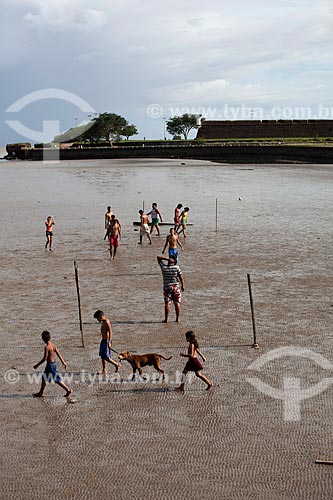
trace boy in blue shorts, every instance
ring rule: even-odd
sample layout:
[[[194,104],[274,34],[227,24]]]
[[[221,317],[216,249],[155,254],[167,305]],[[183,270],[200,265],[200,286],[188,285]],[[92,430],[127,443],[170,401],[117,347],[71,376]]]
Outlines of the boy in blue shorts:
[[[98,310],[94,313],[94,317],[101,325],[101,340],[100,344],[99,355],[102,361],[103,375],[107,375],[107,362],[115,366],[115,373],[117,373],[120,367],[120,364],[111,359],[111,351],[112,333],[112,329],[111,324],[109,320],[105,315],[103,311]]]
[[[181,244],[179,240],[178,235],[174,228],[170,228],[170,233],[166,238],[165,244],[162,253],[164,253],[167,246],[168,245],[169,245],[168,254],[169,254],[169,258],[171,257],[175,257],[175,262],[177,265],[178,261],[178,255],[177,244],[179,245],[183,252],[184,250],[183,245]]]
[[[67,366],[63,358],[58,350],[56,346],[51,340],[50,333],[47,331],[42,331],[42,339],[46,345],[44,351],[44,355],[41,361],[35,365],[34,364],[34,369],[37,369],[40,365],[46,361],[46,365],[45,370],[42,376],[42,379],[40,391],[32,395],[35,397],[43,397],[45,388],[47,382],[54,382],[64,389],[67,393],[63,397],[68,397],[72,391],[62,382],[61,378],[57,372],[55,360],[55,356],[56,354],[64,366],[65,370]]]

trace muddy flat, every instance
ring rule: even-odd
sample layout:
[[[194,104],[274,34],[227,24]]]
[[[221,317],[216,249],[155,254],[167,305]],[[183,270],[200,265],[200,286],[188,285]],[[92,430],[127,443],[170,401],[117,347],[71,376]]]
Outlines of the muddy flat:
[[[0,499],[95,499],[102,498],[190,499],[331,500],[333,491],[332,468],[315,460],[333,461],[332,388],[333,375],[332,362],[332,227],[333,165],[224,165],[198,161],[163,160],[56,162],[0,162],[0,338],[1,462]],[[179,203],[190,207],[187,239],[180,237],[185,249],[179,260],[186,287],[181,306],[181,323],[176,323],[172,307],[169,323],[163,324],[162,276],[155,257],[161,253],[169,227],[163,227],[161,238],[153,234],[153,244],[138,245],[139,234],[132,224],[142,206],[147,212],[156,201],[166,221],[172,220],[174,207]],[[161,361],[167,380],[156,380],[154,367],[144,367],[145,379],[131,380],[132,368],[124,360],[116,377],[110,367],[108,379],[98,374],[102,367],[98,354],[100,326],[92,316],[96,309],[103,309],[113,324],[113,349],[141,354],[155,352],[173,359]],[[70,405],[57,385],[49,384],[42,399],[31,398],[38,389],[43,366],[34,372],[33,367],[43,356],[42,330],[48,330],[69,365],[65,373],[58,361],[58,368],[73,391]],[[186,360],[179,355],[186,350],[185,331],[193,330],[207,359],[203,371],[215,384],[209,392],[202,381],[188,375],[184,395],[174,392]],[[104,239],[104,213],[110,204],[123,225],[123,234],[115,261],[109,261],[108,244]],[[74,260],[79,266],[84,343],[82,348],[74,273]],[[55,217],[53,252],[45,251],[45,221],[48,214]],[[251,277],[258,350],[252,348],[253,336],[247,274]]]

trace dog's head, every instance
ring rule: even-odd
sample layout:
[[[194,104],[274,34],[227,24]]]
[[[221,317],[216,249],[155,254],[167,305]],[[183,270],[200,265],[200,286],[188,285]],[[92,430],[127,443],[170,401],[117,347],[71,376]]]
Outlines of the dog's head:
[[[131,355],[131,353],[127,351],[125,352],[120,353],[120,356],[119,354],[118,358],[120,361],[125,360],[127,360]]]

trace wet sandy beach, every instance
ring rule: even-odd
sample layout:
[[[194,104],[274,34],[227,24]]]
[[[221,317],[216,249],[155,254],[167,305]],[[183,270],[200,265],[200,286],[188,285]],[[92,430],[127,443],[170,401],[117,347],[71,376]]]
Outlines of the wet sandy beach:
[[[207,162],[168,160],[57,162],[53,163],[0,163],[0,338],[1,462],[0,499],[86,499],[109,498],[186,499],[331,500],[333,492],[332,466],[315,464],[316,459],[333,460],[332,347],[332,231],[333,167],[328,165],[219,165]],[[162,228],[162,237],[153,236],[153,244],[137,245],[139,237],[132,225],[144,201],[146,211],[156,200],[165,220],[172,220],[174,206],[180,202],[190,207],[188,235],[179,259],[187,287],[182,299],[181,323],[176,325],[172,308],[168,325],[163,324],[162,276],[155,257],[161,254],[168,228]],[[153,381],[154,370],[150,367],[143,369],[150,379],[130,382],[131,366],[123,361],[119,377],[104,381],[95,374],[102,368],[98,353],[100,328],[93,318],[94,310],[103,309],[113,324],[113,346],[117,351],[156,352],[173,359],[161,362],[168,378],[165,383]],[[47,385],[45,399],[32,399],[40,384],[31,382],[32,368],[42,357],[43,345],[39,334],[47,328],[66,360],[76,403],[67,403],[59,386]],[[198,379],[188,380],[184,396],[173,391],[185,363],[179,354],[186,350],[185,331],[194,329],[207,360],[203,371],[216,385],[209,392]],[[123,224],[124,235],[115,261],[110,262],[107,243],[103,239],[105,208],[110,204]],[[79,264],[85,348],[81,347],[73,262]],[[45,252],[44,221],[49,214],[55,216],[54,252]],[[259,351],[251,348],[253,342],[247,275],[251,275]],[[215,216],[216,198],[218,209],[217,232]]]

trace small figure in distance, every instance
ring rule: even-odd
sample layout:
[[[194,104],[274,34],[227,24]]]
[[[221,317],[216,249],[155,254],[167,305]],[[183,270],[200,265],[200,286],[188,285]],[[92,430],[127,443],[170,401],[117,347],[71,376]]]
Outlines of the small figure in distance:
[[[142,211],[144,210],[139,210],[141,226],[140,224],[140,240],[138,243],[138,244],[142,244],[144,234],[149,240],[149,244],[152,244],[151,235],[150,237],[149,228],[149,223],[148,216]]]
[[[181,214],[181,223],[182,229],[178,232],[179,236],[183,231],[184,237],[185,239],[186,237],[186,228],[188,220],[187,219],[187,215],[190,209],[188,208],[190,207],[185,207]]]
[[[94,314],[94,318],[101,323],[101,340],[100,344],[99,355],[102,360],[102,364],[103,374],[106,375],[107,373],[106,363],[108,362],[116,367],[115,373],[119,371],[120,364],[116,362],[111,359],[111,354],[110,349],[111,351],[112,337],[112,329],[111,324],[109,320],[105,315],[103,311],[97,310]]]
[[[48,216],[46,222],[45,221],[46,231],[46,238],[47,240],[45,246],[45,248],[46,250],[49,245],[49,251],[52,251],[53,231],[53,225],[55,225],[55,222],[53,217],[52,216]]]
[[[162,215],[160,211],[157,206],[157,203],[153,202],[155,203],[152,203],[152,209],[151,211],[147,213],[147,215],[151,215],[152,220],[150,234],[152,234],[154,227],[156,227],[158,236],[160,236],[160,228],[159,223],[163,221],[162,219]]]
[[[213,386],[213,383],[202,374],[201,371],[203,367],[200,361],[197,356],[198,353],[204,362],[206,362],[206,359],[199,349],[199,344],[197,340],[193,331],[188,331],[185,335],[187,343],[189,342],[188,350],[188,354],[181,353],[180,356],[189,358],[186,364],[182,373],[182,381],[179,387],[176,388],[177,391],[183,392],[185,383],[186,374],[190,371],[194,371],[196,376],[202,380],[207,384],[207,391]]]
[[[180,269],[176,262],[175,256],[171,256],[170,258],[166,258],[158,255],[157,260],[162,272],[163,278],[163,286],[165,310],[165,318],[163,323],[167,323],[171,305],[171,301],[174,303],[176,315],[176,322],[180,322],[180,316],[181,294],[185,289],[184,280]],[[167,264],[166,264],[162,261],[167,261]],[[181,287],[180,289],[179,283],[180,281]]]
[[[111,216],[111,220],[109,226],[109,232],[110,254],[110,260],[114,260],[116,256],[117,249],[119,245],[118,236],[121,240],[122,236],[122,227],[120,222],[119,219],[118,220],[114,214]],[[113,255],[112,252],[112,248],[113,250]]]
[[[32,395],[35,397],[44,397],[44,391],[46,386],[46,382],[54,382],[64,389],[66,393],[64,397],[68,397],[71,393],[71,389],[64,384],[61,379],[57,371],[55,360],[55,356],[56,354],[64,366],[65,370],[67,366],[63,358],[57,348],[55,344],[51,341],[51,337],[49,331],[42,331],[42,339],[46,345],[44,351],[44,355],[41,361],[35,365],[34,364],[34,369],[37,369],[40,365],[46,361],[46,365],[45,370],[42,376],[42,379],[40,391]]]
[[[175,262],[177,265],[178,261],[178,255],[177,244],[179,245],[182,251],[184,251],[183,245],[180,243],[178,235],[173,228],[170,229],[170,233],[171,234],[167,235],[164,247],[162,251],[163,255],[168,244],[169,246],[168,252],[169,258],[173,256],[175,257]]]
[[[181,221],[180,215],[181,213],[181,209],[183,206],[180,202],[176,207],[174,213],[174,227],[175,231],[178,231],[180,227]]]
[[[105,214],[105,226],[106,232],[104,238],[105,241],[109,236],[109,226],[111,221],[111,217],[113,214],[113,212],[111,206],[109,206],[107,207],[107,211]]]

